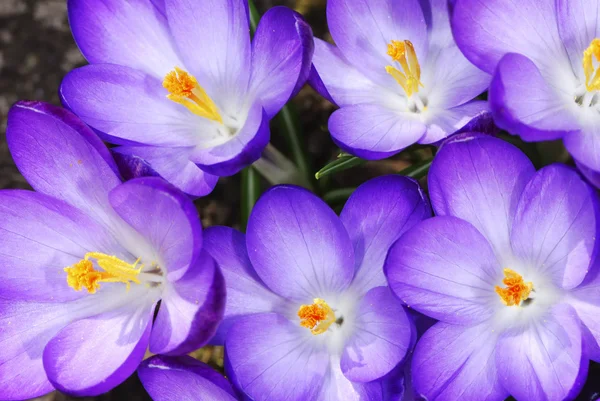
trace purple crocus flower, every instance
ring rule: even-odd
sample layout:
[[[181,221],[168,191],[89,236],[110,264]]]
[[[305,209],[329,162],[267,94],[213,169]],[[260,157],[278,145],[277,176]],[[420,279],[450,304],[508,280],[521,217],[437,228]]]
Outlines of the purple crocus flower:
[[[189,356],[173,357],[155,356],[144,361],[138,369],[138,375],[144,387],[154,401],[237,401],[238,399],[230,383],[220,374],[207,365],[196,360]]]
[[[315,89],[340,107],[329,119],[329,129],[335,142],[345,151],[365,159],[380,159],[390,156],[415,143],[434,143],[459,130],[471,120],[487,111],[487,102],[472,100],[488,87],[490,77],[473,66],[460,52],[452,38],[446,0],[329,0],[327,6],[328,25],[336,47],[316,38],[311,83]]]
[[[11,109],[8,116],[7,141],[17,167],[35,190],[2,190],[0,196],[0,400],[19,400],[34,397],[56,389],[76,395],[95,395],[110,390],[134,372],[148,348],[154,353],[181,354],[196,349],[212,337],[223,313],[225,292],[223,278],[213,259],[202,248],[202,229],[195,207],[185,195],[158,177],[139,178],[122,184],[108,150],[94,133],[69,112],[44,103],[20,102]]]
[[[418,342],[412,361],[413,385],[417,392],[429,400],[503,400],[510,394],[520,401],[569,400],[574,398],[584,383],[590,358],[599,359],[600,321],[599,268],[589,268],[596,251],[598,200],[595,192],[573,169],[557,164],[548,166],[536,172],[532,164],[521,151],[500,139],[470,133],[457,136],[445,143],[434,160],[429,176],[430,197],[436,216],[415,226],[399,239],[390,250],[385,266],[391,288],[410,307],[439,320]]]
[[[369,181],[357,189],[345,206],[339,218],[325,203],[308,191],[292,186],[276,186],[262,196],[251,214],[246,235],[226,227],[209,228],[206,232],[206,248],[220,266],[226,279],[228,298],[224,320],[217,333],[215,343],[225,342],[227,370],[233,382],[253,400],[381,400],[383,390],[380,382],[371,382],[389,373],[405,356],[411,340],[411,323],[399,300],[388,289],[383,271],[384,259],[391,244],[407,229],[430,215],[430,207],[416,182],[400,176],[386,176]]]
[[[64,104],[100,133],[102,139],[121,145],[116,150],[125,164],[143,159],[156,173],[187,193],[197,196],[205,195],[213,189],[219,176],[232,175],[258,159],[269,141],[269,121],[304,83],[308,76],[313,49],[312,32],[300,15],[284,7],[274,7],[264,15],[251,42],[246,0],[104,0],[98,1],[68,0],[69,18],[74,37],[80,49],[91,65],[74,70],[65,77],[60,90]]]
[[[498,125],[528,141],[539,141],[563,139],[566,147],[577,160],[592,170],[600,171],[600,112],[599,104],[600,76],[598,68],[600,60],[600,40],[598,36],[600,21],[598,14],[600,4],[599,0],[522,0],[518,1],[488,0],[456,0],[452,22],[453,30],[457,43],[467,58],[484,71],[494,75],[490,88],[489,96],[491,108]]]

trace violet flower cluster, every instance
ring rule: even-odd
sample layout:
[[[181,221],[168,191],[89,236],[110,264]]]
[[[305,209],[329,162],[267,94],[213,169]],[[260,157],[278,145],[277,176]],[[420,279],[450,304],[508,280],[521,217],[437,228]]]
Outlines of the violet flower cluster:
[[[135,373],[154,401],[428,401],[575,400],[586,382],[591,361],[600,362],[600,263],[598,259],[600,160],[600,0],[328,0],[326,13],[333,44],[315,38],[301,14],[281,6],[270,8],[252,30],[248,0],[67,0],[69,19],[75,40],[90,64],[70,72],[59,87],[63,108],[40,102],[18,101],[9,112],[5,137],[13,160],[33,190],[0,190],[0,400],[25,400],[57,390],[83,398],[111,391]],[[351,190],[338,209],[330,206],[332,196],[295,185],[296,167],[270,144],[270,121],[306,83],[337,107],[328,120],[331,139],[343,152],[366,160],[430,153],[425,182],[409,171],[372,178]],[[269,175],[279,163],[295,170],[253,202],[245,231],[223,226],[203,228],[193,198],[210,194],[219,179],[247,168]],[[564,140],[562,163],[533,161],[505,137],[531,151],[524,141]],[[219,371],[189,355],[204,346],[223,347],[224,355]]]

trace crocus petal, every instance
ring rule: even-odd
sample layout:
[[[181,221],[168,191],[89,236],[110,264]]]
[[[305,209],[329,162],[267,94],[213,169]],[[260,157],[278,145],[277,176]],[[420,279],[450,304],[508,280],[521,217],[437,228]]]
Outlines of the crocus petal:
[[[149,169],[162,177],[170,183],[187,194],[196,197],[208,195],[214,188],[218,181],[218,177],[204,172],[195,164],[189,160],[193,148],[176,148],[145,146],[122,146],[117,148],[113,148],[113,152],[119,154],[115,157],[122,172],[125,167],[129,172],[129,177],[124,173],[126,179],[136,178],[148,174],[136,175],[135,171],[139,171],[139,166],[145,164]]]
[[[555,284],[560,288],[571,289],[579,285],[584,279],[592,261],[597,234],[596,214],[599,210],[597,196],[594,191],[573,169],[557,164],[542,168],[527,185],[518,206],[511,236],[511,241],[515,253],[524,264],[535,267],[546,276],[550,276]]]
[[[261,105],[255,102],[249,109],[244,125],[226,142],[220,145],[214,147],[196,148],[191,156],[191,160],[199,165],[201,169],[211,174],[219,176],[229,176],[235,174],[259,159],[270,138],[269,120]]]
[[[103,222],[110,225],[110,207],[108,203],[108,192],[121,183],[112,166],[107,163],[105,157],[99,151],[98,139],[92,131],[77,121],[72,114],[54,106],[35,102],[20,102],[9,111],[6,139],[16,165],[32,187],[37,191],[65,201]]]
[[[569,293],[568,303],[576,310],[578,316],[585,327],[584,332],[588,332],[591,338],[588,339],[589,345],[593,352],[589,357],[598,360],[600,356],[600,320],[597,318],[600,313],[600,266],[597,262],[590,270],[583,283]]]
[[[575,160],[575,163],[579,171],[590,184],[597,188],[600,188],[600,171],[596,171],[591,169],[579,161]]]
[[[77,396],[91,396],[103,393],[117,386],[134,372],[142,360],[148,345],[153,311],[145,297],[140,297],[124,307],[93,317],[76,321],[63,329],[50,341],[44,350],[43,357],[44,367],[51,383],[59,390]]]
[[[452,134],[458,131],[463,131],[466,126],[485,115],[488,111],[489,107],[487,102],[483,101],[472,101],[465,104],[448,109],[441,109],[429,108],[425,114],[427,129],[426,133],[419,141],[419,143],[426,144],[430,144],[438,142]]]
[[[391,246],[402,234],[422,220],[431,216],[431,209],[425,195],[415,180],[395,175],[376,178],[364,183],[354,192],[345,205],[340,215],[341,220],[349,234],[353,244],[357,271],[352,286],[366,292],[371,288],[387,284],[383,269],[384,261]]]
[[[128,67],[108,64],[83,66],[70,72],[63,80],[60,91],[64,104],[88,124],[105,134],[103,138],[111,142],[121,144],[148,144],[160,146],[193,146],[199,143],[211,126],[207,120],[195,115],[182,106],[166,98],[168,92],[163,88],[161,80],[145,73]]]
[[[313,69],[311,72],[310,83],[314,89],[322,95],[341,107],[357,104],[378,102],[384,99],[383,93],[389,92],[385,88],[375,83],[346,61],[338,48],[320,39],[316,38],[314,40],[315,48],[313,58]]]
[[[490,86],[489,96],[491,108],[497,124],[512,133],[517,134],[527,141],[534,141],[551,140],[561,138],[569,132],[578,131],[580,126],[575,116],[577,106],[571,93],[561,91],[545,79],[536,65],[528,58],[519,54],[512,53],[502,57]]]
[[[82,259],[87,252],[106,252],[120,256],[124,251],[112,234],[102,226],[72,206],[62,201],[40,193],[18,190],[0,190],[0,292],[5,299],[50,302],[64,302],[79,298],[83,295],[74,291],[68,286],[64,269]]]
[[[233,401],[237,400],[230,385],[224,377],[210,367],[189,356],[176,357],[155,356],[144,361],[138,369],[138,375],[144,387],[154,401],[180,401],[184,400],[207,401]]]
[[[466,59],[457,46],[453,39],[450,26],[447,0],[419,1],[424,9],[425,18],[427,22],[429,33],[429,47],[427,58],[422,66],[422,81],[425,87],[418,92],[424,94],[428,100],[428,108],[449,108],[464,104],[479,95],[487,89],[491,76],[479,69]]]
[[[581,163],[596,171],[600,171],[600,137],[599,133],[600,127],[597,123],[590,123],[583,127],[581,131],[568,134],[564,139],[564,143],[568,151]]]
[[[575,397],[568,397],[575,386],[579,388],[583,383],[578,383],[580,366],[582,361],[582,348],[580,322],[574,309],[567,304],[557,304],[543,318],[538,321],[520,328],[507,331],[499,338],[496,350],[496,364],[500,381],[505,388],[516,398],[523,401],[572,399]]]
[[[512,145],[493,137],[464,133],[446,142],[434,159],[428,178],[430,196],[433,208],[437,215],[448,215],[455,216],[467,221],[477,228],[491,244],[501,262],[511,254],[509,235],[517,205],[526,184],[535,172],[533,164],[521,151]]]
[[[116,212],[150,242],[156,252],[156,263],[167,272],[167,278],[173,282],[183,276],[188,268],[198,257],[202,244],[202,230],[197,210],[192,201],[183,194],[160,178],[154,177],[148,177],[131,180],[114,189],[110,194],[110,202]]]
[[[220,325],[216,334],[210,343],[222,345],[229,329],[236,319],[241,316],[282,310],[286,304],[286,300],[270,291],[262,282],[254,270],[248,256],[246,248],[246,238],[243,233],[228,227],[210,227],[204,233],[204,249],[209,252],[216,261],[225,279],[227,296],[224,318]]]
[[[264,401],[272,399],[284,401],[299,401],[316,399],[329,366],[329,355],[326,348],[315,348],[313,334],[279,314],[259,314],[241,318],[231,328],[228,334],[225,346],[228,351],[228,358],[241,389],[256,401]]]
[[[370,160],[375,160],[385,158],[395,154],[418,141],[426,133],[426,127],[416,115],[415,113],[401,112],[376,104],[362,104],[353,106],[343,107],[333,113],[329,120],[328,126],[334,141],[344,150],[356,156]]]
[[[250,81],[251,91],[259,98],[269,118],[273,117],[289,99],[294,92],[295,88],[304,84],[308,77],[314,47],[311,28],[304,20],[301,15],[285,7],[273,7],[267,11],[260,21],[252,43],[252,71]]]
[[[155,320],[150,340],[150,351],[156,354],[165,354],[178,355],[193,351],[203,346],[214,334],[222,318],[225,307],[225,282],[223,276],[212,257],[204,250],[183,277],[177,281],[167,285],[161,297],[161,304]]]
[[[211,93],[215,92],[217,104],[221,104],[223,99],[227,97],[238,98],[246,92],[250,73],[251,54],[248,12],[244,0],[208,0],[200,2],[193,0],[165,0],[165,7],[170,28],[177,46],[191,72],[199,79],[199,83]]]
[[[600,8],[594,0],[557,0],[556,4],[558,28],[561,38],[570,57],[574,72],[581,78],[585,78],[583,69],[581,67],[583,52],[597,36],[598,26],[598,22],[600,19]]]
[[[249,219],[246,240],[249,257],[258,275],[271,290],[286,298],[303,302],[344,290],[351,282],[354,272],[354,256],[352,243],[343,225],[333,211],[315,195],[301,188],[286,185],[275,187],[265,193],[256,204]]]
[[[119,0],[104,0],[92,2],[84,0],[68,0],[69,21],[74,38],[82,53],[91,64],[106,63],[123,65],[140,70],[160,78],[176,66],[183,66],[176,54],[168,29],[166,18],[153,4],[151,0],[137,0],[124,2]]]
[[[344,375],[340,366],[340,360],[339,356],[331,356],[327,375],[323,378],[321,391],[319,395],[316,399],[320,401],[361,401],[365,400],[372,401],[384,401],[384,397],[382,385],[380,381],[375,381],[366,383],[352,382]]]
[[[0,303],[0,346],[2,350],[0,357],[0,397],[4,400],[20,400],[32,398],[51,392],[54,388],[47,378],[42,361],[42,353],[47,343],[68,321],[68,309],[64,304],[50,303],[25,303],[2,299]]]
[[[489,325],[484,323],[476,326],[466,327],[439,322],[429,329],[418,342],[412,361],[412,383],[416,393],[431,401],[450,401],[464,399],[495,401],[504,400],[510,394],[500,385],[494,355],[497,335]]]
[[[405,356],[410,346],[412,330],[412,324],[400,301],[393,294],[387,286],[373,288],[367,292],[359,303],[355,323],[354,334],[347,342],[342,353],[340,366],[344,374],[349,380],[359,382],[368,382],[381,378],[392,370]]]
[[[418,0],[406,0],[401,3],[390,0],[330,0],[327,4],[327,16],[328,24],[332,37],[346,59],[356,68],[375,81],[382,85],[397,85],[393,79],[386,71],[385,67],[393,63],[392,58],[386,54],[388,44],[393,40],[409,40],[413,43],[419,60],[423,60],[427,50],[427,34],[425,20]]]
[[[497,64],[506,53],[518,53],[530,58],[540,67],[544,66],[551,68],[555,65],[568,60],[557,28],[555,1],[549,1],[525,0],[517,2],[508,2],[500,0],[457,0],[454,8],[452,18],[452,26],[455,39],[459,47],[468,59],[480,68],[492,75]]]
[[[470,224],[462,220],[448,216],[441,216],[423,221],[405,234],[392,246],[385,264],[385,270],[391,288],[409,307],[436,319],[449,323],[466,324],[482,322],[492,316],[494,302],[498,297],[494,291],[494,286],[501,278],[501,269],[487,240]]]

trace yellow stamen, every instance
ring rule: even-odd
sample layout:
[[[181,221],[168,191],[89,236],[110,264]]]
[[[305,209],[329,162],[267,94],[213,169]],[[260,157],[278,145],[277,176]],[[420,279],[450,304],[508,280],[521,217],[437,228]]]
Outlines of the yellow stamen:
[[[505,277],[503,280],[503,284],[507,286],[507,288],[502,288],[499,286],[495,286],[495,291],[500,297],[503,303],[508,306],[519,306],[521,302],[527,300],[533,288],[533,283],[529,282],[525,283],[522,276],[511,269],[506,268],[503,270]]]
[[[131,282],[138,284],[140,283],[138,276],[144,265],[137,266],[140,260],[140,257],[132,264],[127,263],[114,256],[96,252],[90,252],[85,254],[84,258],[73,265],[63,269],[67,274],[67,284],[76,291],[80,291],[85,287],[89,293],[94,294],[100,287],[100,282],[118,282],[125,283],[128,291]],[[96,259],[96,263],[103,271],[94,269],[94,264],[88,259]]]
[[[591,91],[589,92],[600,90],[600,69],[594,66],[593,58],[595,58],[596,62],[600,62],[600,39],[596,38],[592,40],[590,45],[584,52],[582,61],[586,80],[585,82],[587,91]]]
[[[401,65],[403,72],[392,66],[386,66],[386,72],[394,78],[403,89],[408,97],[410,97],[419,90],[419,86],[424,87],[420,80],[421,76],[421,69],[413,44],[408,40],[401,41],[393,40],[388,45],[387,54]]]
[[[309,328],[314,336],[326,332],[331,325],[336,321],[335,313],[333,311],[325,301],[319,298],[315,298],[312,305],[301,305],[298,311],[298,315],[301,319],[300,324],[303,327]]]
[[[182,69],[176,67],[166,75],[163,81],[163,87],[169,91],[167,98],[186,107],[191,112],[199,116],[221,123],[223,122],[216,105],[206,92],[198,83],[195,77]]]

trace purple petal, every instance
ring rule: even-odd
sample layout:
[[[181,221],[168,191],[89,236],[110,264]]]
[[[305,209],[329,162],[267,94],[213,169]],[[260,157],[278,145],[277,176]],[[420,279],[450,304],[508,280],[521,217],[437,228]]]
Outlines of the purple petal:
[[[363,383],[353,382],[349,380],[344,375],[340,367],[339,357],[332,357],[327,374],[323,379],[321,391],[316,399],[320,401],[362,401],[366,400],[371,401],[383,401],[384,397],[382,385],[380,381],[375,381],[367,383]]]
[[[250,73],[251,55],[249,23],[245,0],[206,0],[201,2],[193,0],[165,0],[165,6],[169,24],[173,37],[186,65],[190,67],[193,74],[200,79],[200,83],[206,90],[218,92],[218,98],[225,97],[239,97],[246,93]]]
[[[495,257],[489,243],[472,225],[462,220],[448,216],[443,216],[425,220],[403,235],[392,247],[386,260],[385,269],[391,288],[409,307],[436,319],[452,324],[469,324],[482,322],[491,317],[493,313],[493,306],[499,299],[493,288],[501,279],[501,266]]]
[[[131,180],[114,189],[110,194],[110,202],[116,212],[130,225],[149,241],[158,254],[161,264],[161,268],[165,270],[169,281],[175,281],[184,275],[186,271],[198,257],[202,244],[202,229],[197,210],[192,201],[182,193],[158,177],[148,177]]]
[[[460,326],[439,322],[429,329],[422,337],[417,345],[412,362],[412,376],[415,392],[432,401],[445,401],[465,399],[474,400],[499,401],[504,400],[509,394],[500,384],[494,356],[497,335],[488,324],[482,324],[475,326]]]
[[[304,302],[320,297],[341,292],[350,284],[354,273],[354,256],[352,244],[344,227],[337,216],[325,203],[312,193],[299,187],[287,186],[276,186],[264,194],[256,204],[249,219],[246,240],[249,257],[258,275],[271,290],[288,299]]]
[[[582,348],[580,322],[574,309],[566,304],[558,304],[537,321],[523,327],[510,330],[506,332],[499,338],[496,353],[496,363],[498,371],[498,376],[503,386],[516,398],[525,401],[574,399],[569,396],[575,388],[581,388],[579,373],[582,362]]]
[[[54,390],[53,386],[47,379],[42,360],[42,353],[47,343],[68,321],[68,309],[64,304],[52,303],[25,303],[2,299],[0,303],[0,346],[2,350],[0,357],[0,397],[4,400],[21,400],[41,396]]]
[[[260,100],[269,118],[273,117],[293,95],[296,87],[302,87],[308,78],[314,46],[311,27],[304,21],[301,15],[285,7],[273,7],[267,11],[260,21],[252,43],[252,72],[250,80],[250,89]]]
[[[438,142],[454,133],[461,131],[465,132],[464,129],[470,124],[486,115],[489,109],[488,103],[484,101],[479,101],[475,100],[462,105],[447,109],[440,109],[428,108],[426,115],[425,114],[427,129],[426,133],[419,141],[419,143],[426,144],[430,144]]]
[[[600,141],[599,128],[598,124],[594,123],[583,127],[581,131],[568,134],[564,139],[564,143],[568,151],[581,163],[596,171],[600,171]]]
[[[125,178],[130,179],[148,175],[152,176],[159,175],[173,185],[190,196],[197,197],[205,196],[212,192],[218,181],[218,177],[204,172],[199,167],[189,160],[192,148],[171,148],[148,146],[122,146],[112,149],[122,171],[125,169],[130,174],[124,174]]]
[[[595,0],[557,0],[556,3],[558,29],[566,50],[569,54],[574,71],[581,80],[585,79],[582,63],[583,52],[597,36],[598,26],[600,18],[600,8]]]
[[[519,199],[525,186],[536,171],[530,160],[517,148],[499,139],[487,136],[466,133],[454,137],[443,145],[433,162],[428,178],[431,202],[436,214],[455,216],[467,221],[477,228],[490,243],[501,262],[512,254],[509,235]]]
[[[387,93],[386,89],[370,80],[367,75],[364,75],[349,63],[342,55],[340,50],[336,47],[316,37],[314,41],[315,47],[313,58],[313,69],[311,73],[310,83],[320,94],[341,107],[365,103],[376,103],[381,101],[384,97],[381,93]]]
[[[259,314],[241,318],[230,328],[225,345],[228,352],[228,358],[240,388],[255,401],[277,400],[286,401],[300,401],[316,399],[329,366],[329,355],[326,349],[317,344],[313,335],[304,328],[277,314]]]
[[[425,195],[415,180],[395,175],[376,178],[364,183],[354,192],[345,205],[340,215],[341,220],[349,234],[353,244],[356,263],[356,274],[352,286],[365,292],[371,288],[388,284],[383,271],[383,267],[388,251],[394,242],[405,232],[423,219],[431,216],[431,209]]]
[[[428,107],[441,108],[450,108],[461,105],[475,98],[487,89],[492,76],[480,70],[468,61],[461,52],[454,41],[450,27],[447,0],[421,0],[426,20],[430,19],[428,23],[429,37],[429,48],[427,56],[422,65],[422,80],[425,87],[421,90],[428,99]],[[430,12],[432,18],[428,18]]]
[[[454,8],[452,18],[452,25],[454,37],[459,47],[468,59],[480,68],[491,74],[502,57],[507,53],[518,53],[530,58],[540,67],[556,68],[558,64],[568,62],[558,31],[556,20],[556,10],[554,1],[525,0],[517,2],[508,2],[501,0],[457,0]]]
[[[534,63],[526,57],[519,54],[511,53],[501,59],[491,84],[489,93],[490,103],[497,124],[511,133],[520,135],[525,141],[538,141],[558,139],[571,132],[579,130],[580,126],[575,115],[577,106],[571,95],[557,89],[555,85],[548,82],[542,75]],[[522,95],[527,92],[527,96]]]
[[[107,163],[106,159],[108,152],[91,130],[76,120],[74,116],[64,110],[43,103],[23,102],[15,105],[9,112],[6,139],[16,165],[32,187],[37,191],[65,201],[101,221],[107,222],[109,211],[108,192],[120,183],[120,179],[116,174],[116,165]]]
[[[544,168],[535,175],[526,187],[518,206],[511,235],[511,240],[514,251],[521,261],[537,270],[545,276],[549,276],[558,288],[571,289],[581,284],[592,262],[597,234],[596,214],[599,209],[597,196],[594,190],[582,180],[573,169],[556,164]]]
[[[412,324],[401,303],[393,294],[388,287],[376,287],[367,292],[359,303],[355,323],[354,332],[345,345],[341,358],[341,369],[348,380],[359,382],[369,382],[380,378],[388,373],[403,360],[410,346],[411,338]]]
[[[204,249],[210,253],[217,263],[225,279],[227,296],[223,321],[219,326],[217,333],[210,343],[222,345],[229,329],[236,319],[244,315],[280,311],[287,305],[287,301],[269,290],[255,272],[249,259],[246,248],[246,239],[245,235],[229,227],[210,227],[204,233]]]
[[[600,188],[600,172],[591,169],[579,161],[575,160],[575,164],[579,171],[586,180],[590,184],[597,188]]]
[[[375,160],[388,157],[417,142],[426,133],[426,127],[415,113],[397,111],[377,104],[361,104],[353,106],[343,107],[333,113],[329,120],[329,129],[334,140],[342,149],[356,156],[370,160]]]
[[[269,142],[270,137],[269,124],[269,119],[260,104],[256,103],[250,107],[244,124],[233,137],[223,144],[214,147],[202,148],[196,148],[191,156],[191,160],[197,164],[204,171],[211,174],[219,176],[229,176],[235,174],[260,158],[264,149]]]
[[[146,299],[142,298],[122,308],[103,314],[74,322],[63,329],[48,343],[43,354],[44,367],[49,379],[58,390],[77,396],[92,396],[107,392],[121,383],[134,372],[142,360],[146,350],[150,333],[153,308],[150,308]]]
[[[327,4],[327,21],[332,37],[346,60],[365,75],[382,85],[397,85],[386,71],[385,67],[393,63],[391,57],[387,55],[387,45],[393,40],[410,40],[413,44],[417,53],[419,60],[423,60],[427,50],[427,35],[426,26],[418,0],[406,0],[401,3],[391,0],[330,0]]]
[[[568,302],[576,311],[578,316],[582,323],[584,333],[589,334],[588,346],[591,353],[587,356],[597,361],[600,356],[600,321],[598,317],[600,314],[600,265],[596,262],[594,266],[590,268],[590,271],[581,285],[571,291],[572,296],[570,297]]]
[[[123,250],[113,234],[81,212],[63,201],[35,192],[19,190],[0,190],[0,292],[5,299],[48,302],[52,299],[56,302],[65,302],[79,298],[83,295],[74,291],[68,286],[64,269],[80,260],[87,252],[96,251],[107,252],[111,254],[122,254]]]
[[[237,400],[230,385],[224,377],[209,366],[198,361],[189,356],[177,357],[155,356],[144,361],[138,369],[138,375],[145,389],[154,401],[180,401],[184,400],[205,401],[233,401]]]
[[[119,0],[104,0],[92,2],[84,0],[68,0],[69,21],[73,35],[81,51],[88,61],[93,64],[102,63],[108,63],[126,66],[143,71],[156,77],[163,78],[165,74],[176,66],[183,66],[177,55],[169,33],[166,18],[153,4],[151,0],[137,0],[124,2]]]
[[[179,355],[191,352],[202,347],[213,337],[224,313],[226,292],[224,278],[214,260],[207,252],[203,251],[183,277],[177,281],[169,284],[163,293],[160,307],[155,319],[150,339],[150,351],[156,354]]]
[[[88,124],[105,134],[105,139],[116,144],[148,144],[162,146],[195,146],[206,130],[210,129],[210,124],[204,119],[191,113],[184,107],[166,98],[168,93],[162,85],[162,80],[137,70],[123,66],[107,64],[85,66],[71,71],[63,80],[60,90],[65,105],[79,116]]]

